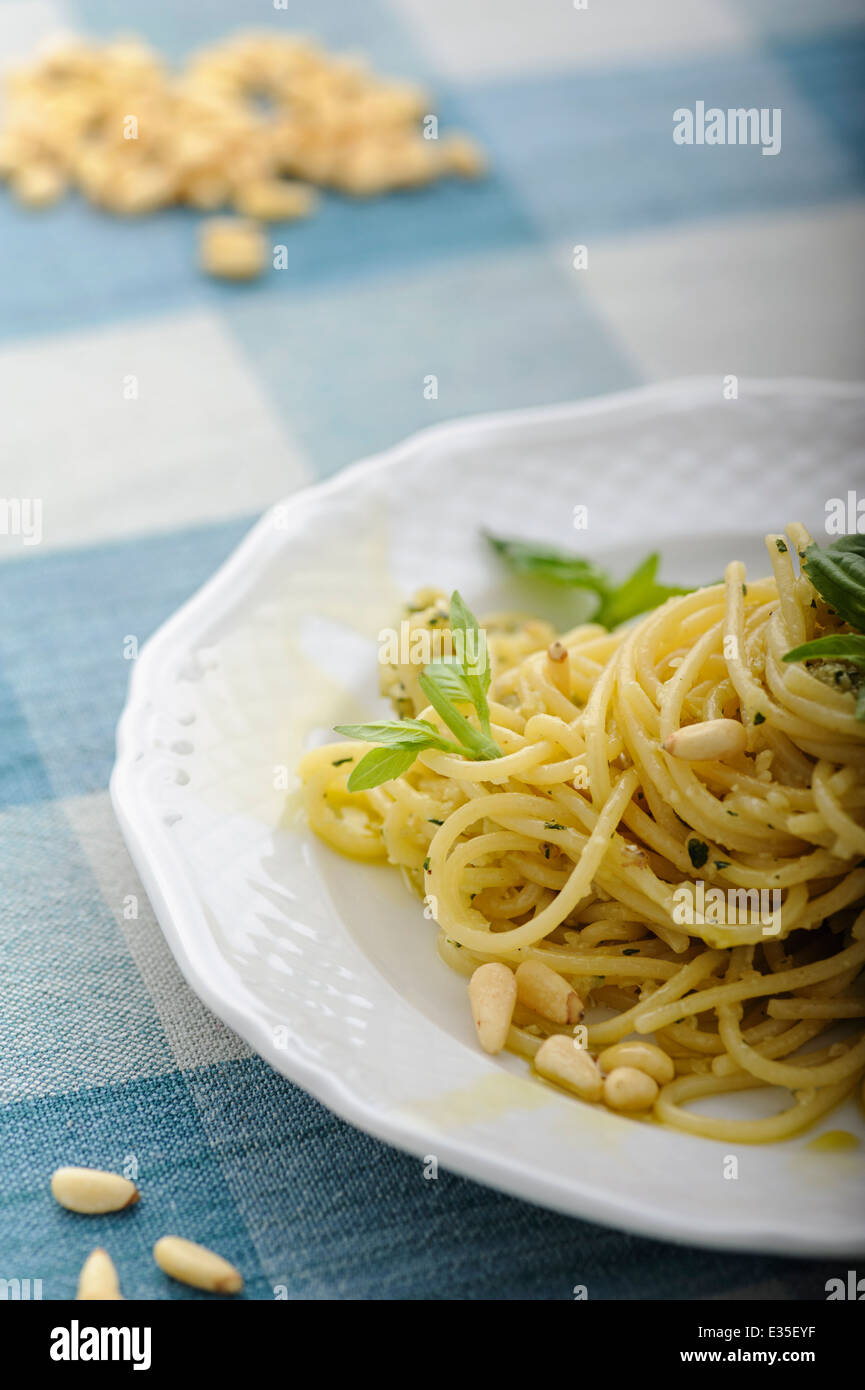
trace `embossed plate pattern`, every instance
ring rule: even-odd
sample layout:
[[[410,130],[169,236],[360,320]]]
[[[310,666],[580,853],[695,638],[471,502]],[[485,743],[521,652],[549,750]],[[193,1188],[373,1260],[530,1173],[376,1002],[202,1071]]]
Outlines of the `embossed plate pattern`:
[[[302,749],[337,723],[376,711],[376,633],[393,622],[399,601],[423,582],[460,588],[477,611],[528,599],[507,582],[478,536],[481,529],[532,536],[604,556],[619,570],[655,547],[663,551],[665,577],[696,582],[715,578],[733,553],[765,571],[760,534],[798,518],[820,531],[826,498],[845,495],[861,477],[865,391],[807,382],[741,383],[739,400],[727,401],[714,380],[675,383],[578,404],[476,419],[432,429],[270,509],[219,572],[144,646],[119,728],[111,795],[128,844],[182,973],[205,1002],[274,1066],[353,1123],[405,1149],[520,1196],[586,1218],[686,1243],[807,1254],[848,1254],[865,1249],[865,1149],[818,1155],[801,1139],[771,1148],[721,1145],[588,1108],[530,1080],[524,1062],[482,1056],[474,1042],[462,981],[437,961],[432,928],[395,873],[342,861],[308,835],[299,812],[292,770]],[[821,1126],[865,1132],[853,1101]],[[741,1176],[725,1181],[722,1160],[737,1151]],[[588,508],[588,529],[573,530],[574,506]]]

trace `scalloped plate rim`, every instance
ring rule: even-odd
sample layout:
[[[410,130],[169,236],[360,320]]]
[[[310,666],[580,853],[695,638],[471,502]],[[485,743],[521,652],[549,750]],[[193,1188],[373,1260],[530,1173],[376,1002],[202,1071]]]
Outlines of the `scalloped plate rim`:
[[[661,382],[573,402],[471,416],[426,427],[384,451],[366,457],[322,481],[299,490],[267,509],[208,580],[144,643],[131,672],[127,699],[116,730],[116,758],[109,785],[111,800],[126,843],[170,949],[192,991],[277,1071],[302,1087],[346,1121],[402,1150],[420,1157],[428,1150],[429,1136],[398,1113],[373,1104],[346,1087],[332,1069],[309,1060],[296,1050],[277,1048],[254,1014],[240,1006],[219,980],[226,966],[215,956],[205,964],[198,955],[208,928],[181,856],[140,804],[133,781],[137,724],[148,704],[148,686],[165,654],[204,619],[212,624],[215,608],[225,609],[237,597],[236,578],[261,572],[280,534],[270,523],[276,508],[296,510],[356,484],[369,474],[398,465],[401,459],[430,442],[462,441],[473,434],[574,420],[640,405],[701,398],[709,389],[718,390],[718,377],[698,376]],[[507,1156],[445,1134],[435,1133],[436,1149],[446,1167],[515,1196],[567,1214],[652,1238],[689,1246],[816,1257],[857,1255],[864,1249],[862,1236],[828,1240],[769,1223],[743,1229],[717,1218],[679,1224],[666,1206],[654,1206],[648,1191],[637,1202],[623,1195],[612,1196],[546,1177],[543,1170],[509,1162]],[[769,380],[742,378],[740,384],[751,396],[778,397],[800,392],[829,399],[865,401],[865,388],[856,383],[794,377]],[[158,854],[147,835],[160,830]]]

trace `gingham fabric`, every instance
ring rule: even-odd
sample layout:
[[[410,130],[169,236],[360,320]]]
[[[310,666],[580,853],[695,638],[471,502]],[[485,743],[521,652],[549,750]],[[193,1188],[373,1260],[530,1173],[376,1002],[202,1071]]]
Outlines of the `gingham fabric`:
[[[193,266],[197,216],[174,210],[129,223],[100,215],[74,198],[43,214],[21,210],[0,190],[0,498],[42,500],[41,537],[0,533],[0,930],[2,934],[0,1172],[0,1279],[40,1279],[43,1298],[70,1297],[83,1257],[98,1243],[114,1253],[129,1298],[196,1297],[166,1282],[148,1254],[154,1238],[173,1228],[219,1250],[245,1271],[248,1298],[568,1299],[583,1284],[592,1298],[820,1297],[835,1266],[668,1246],[553,1215],[446,1173],[425,1181],[420,1163],[347,1126],[263,1063],[195,999],[179,975],[119,836],[106,790],[129,670],[123,641],[145,639],[216,568],[264,505],[430,423],[464,413],[583,397],[659,378],[698,372],[859,378],[863,359],[861,247],[865,241],[862,86],[865,4],[854,0],[588,0],[334,0],[319,3],[157,0],[134,6],[100,0],[0,0],[0,54],[8,65],[57,27],[99,35],[135,29],[172,56],[242,26],[314,32],[331,47],[367,52],[380,70],[429,84],[442,125],[469,129],[491,153],[492,177],[364,203],[326,197],[320,216],[282,231],[289,267],[244,287],[205,281]],[[50,1172],[63,1162],[136,1169],[146,1199],[122,1217],[83,1219],[61,1210],[47,1194]],[[672,112],[696,104],[782,109],[782,148],[676,146]],[[438,376],[438,399],[424,395],[427,376]]]

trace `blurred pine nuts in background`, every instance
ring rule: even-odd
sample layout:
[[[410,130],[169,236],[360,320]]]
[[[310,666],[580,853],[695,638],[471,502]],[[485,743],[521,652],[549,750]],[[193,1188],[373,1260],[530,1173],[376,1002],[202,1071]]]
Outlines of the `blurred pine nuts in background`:
[[[438,119],[428,112],[430,96],[421,88],[373,74],[362,57],[332,55],[307,38],[242,32],[193,53],[183,67],[173,72],[155,50],[134,36],[99,45],[72,38],[50,44],[32,63],[8,73],[0,145],[0,175],[23,206],[44,209],[75,188],[96,207],[120,216],[140,216],[177,203],[209,212],[229,208],[254,221],[290,221],[311,215],[317,206],[312,184],[361,198],[419,186],[447,176],[477,178],[485,171],[484,155],[469,137],[457,132],[438,138]],[[199,264],[209,275],[244,280],[261,275],[267,261],[264,239],[254,226],[221,224],[202,233]]]

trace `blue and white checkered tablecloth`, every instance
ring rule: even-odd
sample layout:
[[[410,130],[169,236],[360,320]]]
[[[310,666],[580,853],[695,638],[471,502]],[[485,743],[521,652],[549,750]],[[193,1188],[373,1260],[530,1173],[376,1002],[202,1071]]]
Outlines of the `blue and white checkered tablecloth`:
[[[563,400],[691,372],[860,378],[865,354],[861,249],[865,236],[864,0],[590,0],[585,10],[566,0],[287,0],[115,3],[105,0],[0,0],[0,54],[7,65],[56,27],[100,35],[137,30],[173,56],[239,27],[313,31],[331,47],[368,52],[379,69],[429,84],[442,125],[469,129],[491,152],[492,177],[359,204],[328,196],[318,217],[284,230],[290,265],[244,287],[205,281],[193,266],[197,217],[177,210],[125,224],[73,200],[42,214],[21,210],[0,190],[0,498],[43,500],[42,542],[0,533],[0,1258],[0,1278],[41,1278],[44,1298],[70,1297],[82,1259],[99,1242],[116,1255],[128,1297],[170,1296],[148,1249],[170,1227],[217,1248],[246,1272],[250,1298],[568,1298],[583,1283],[592,1298],[822,1297],[829,1265],[677,1248],[563,1218],[446,1174],[425,1182],[420,1164],[347,1126],[260,1061],[189,993],[162,938],[115,826],[106,789],[128,674],[124,638],[143,640],[218,566],[265,504],[427,424],[464,413]],[[782,152],[673,144],[673,111],[696,104],[782,109]],[[67,1162],[138,1169],[147,1200],[121,1218],[76,1219],[46,1193],[51,1169]],[[587,268],[574,269],[574,246],[587,247]],[[436,401],[423,393],[427,375],[439,377]],[[142,903],[137,920],[125,915],[129,894]]]

